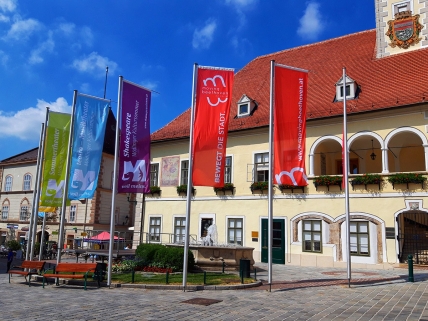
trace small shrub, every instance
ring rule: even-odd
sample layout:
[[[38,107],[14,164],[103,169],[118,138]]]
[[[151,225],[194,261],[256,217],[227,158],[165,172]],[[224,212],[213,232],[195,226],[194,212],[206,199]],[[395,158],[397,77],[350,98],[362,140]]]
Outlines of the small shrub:
[[[421,174],[411,173],[400,173],[396,174],[393,174],[388,177],[388,181],[392,184],[398,184],[417,183],[424,183],[427,179],[426,177]]]
[[[21,249],[21,245],[18,241],[14,240],[11,240],[7,242],[7,246],[8,248],[14,250],[12,251],[17,251]]]
[[[364,175],[356,177],[352,180],[351,179],[351,184],[354,185],[360,185],[375,184],[379,184],[384,181],[380,174],[364,174]]]
[[[138,245],[136,250],[135,252],[136,258],[142,263],[140,264],[144,266],[148,266],[153,263],[156,252],[165,247],[164,245],[158,244],[147,243],[143,243],[139,245]]]

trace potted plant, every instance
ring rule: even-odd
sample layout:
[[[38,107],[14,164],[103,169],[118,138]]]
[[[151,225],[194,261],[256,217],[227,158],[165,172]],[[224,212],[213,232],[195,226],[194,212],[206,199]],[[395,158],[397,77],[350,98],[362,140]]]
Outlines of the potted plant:
[[[251,190],[253,194],[254,192],[255,191],[260,190],[262,192],[268,189],[268,182],[264,181],[259,181],[261,182],[253,182],[250,187],[250,191]]]
[[[342,181],[342,176],[335,176],[323,175],[316,177],[313,181],[313,183],[317,190],[318,186],[327,186],[328,188],[328,190],[331,185],[338,185],[341,189]]]
[[[227,191],[231,191],[233,194],[234,188],[235,188],[233,183],[225,183],[223,187],[215,187],[213,188],[216,194],[219,192],[221,192],[225,193]]]
[[[364,174],[364,175],[353,178],[350,182],[353,187],[356,185],[363,185],[367,186],[369,184],[378,184],[380,189],[380,185],[383,181],[383,178],[378,174]]]
[[[413,173],[396,173],[398,174],[393,174],[388,177],[388,182],[389,182],[393,185],[393,189],[395,184],[406,184],[408,189],[408,183],[422,184],[422,187],[427,178],[421,174]]]
[[[187,195],[187,184],[184,184],[177,186],[177,192],[180,196],[180,194],[184,194]],[[195,192],[195,188],[192,187],[192,194],[196,193]]]
[[[156,194],[160,195],[161,191],[161,190],[159,186],[150,186],[150,191],[151,192],[147,193],[152,195]]]

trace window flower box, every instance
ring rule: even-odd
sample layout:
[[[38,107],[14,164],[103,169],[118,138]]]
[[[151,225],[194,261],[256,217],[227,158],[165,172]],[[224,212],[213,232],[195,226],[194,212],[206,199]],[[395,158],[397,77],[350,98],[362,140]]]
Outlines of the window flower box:
[[[301,189],[303,194],[305,186],[300,186],[284,184],[279,184],[278,187],[283,194],[285,191],[286,190],[291,190],[293,194],[294,193],[294,189]]]
[[[407,186],[407,190],[409,187],[409,183],[420,184],[421,184],[422,188],[424,187],[424,183],[427,179],[426,177],[421,174],[411,173],[399,173],[397,174],[393,174],[388,177],[388,182],[392,184],[394,189],[396,184],[406,184]]]
[[[218,195],[218,193],[223,193],[223,195],[226,195],[226,192],[228,192],[232,194],[234,193],[234,190],[235,188],[233,183],[225,183],[223,187],[215,187],[213,188],[214,192]]]
[[[187,195],[187,184],[185,184],[177,186],[177,191],[178,195]],[[196,190],[192,186],[192,194],[194,195]]]
[[[383,182],[383,178],[378,174],[364,174],[364,175],[353,178],[350,182],[353,188],[353,191],[356,185],[364,185],[367,190],[367,184],[375,184],[379,186],[379,190],[381,187],[381,183]]]
[[[160,196],[161,192],[161,190],[159,186],[150,186],[150,192],[146,193],[147,194],[151,194],[149,195],[154,196],[156,195]]]
[[[253,194],[258,192],[259,190],[259,193],[263,194],[263,191],[268,190],[268,182],[264,181],[259,181],[261,182],[253,182],[250,187],[250,189]]]
[[[326,186],[328,189],[329,191],[329,187],[333,185],[336,185],[340,187],[340,190],[342,190],[342,176],[333,176],[324,175],[316,177],[313,181],[313,183],[317,191],[319,186]]]

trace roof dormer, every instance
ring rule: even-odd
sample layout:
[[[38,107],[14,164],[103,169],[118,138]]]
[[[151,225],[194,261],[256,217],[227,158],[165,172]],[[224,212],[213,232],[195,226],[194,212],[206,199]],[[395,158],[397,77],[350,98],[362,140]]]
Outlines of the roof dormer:
[[[346,75],[345,86],[345,90],[346,100],[350,100],[355,99],[358,97],[358,87],[355,81],[349,77],[347,76]],[[336,94],[334,100],[335,101],[343,101],[344,97],[343,82],[343,75],[337,82],[335,85],[336,87]]]
[[[256,102],[248,97],[248,96],[244,94],[240,99],[237,104],[237,117],[243,117],[248,116],[252,114],[254,110],[257,106]]]

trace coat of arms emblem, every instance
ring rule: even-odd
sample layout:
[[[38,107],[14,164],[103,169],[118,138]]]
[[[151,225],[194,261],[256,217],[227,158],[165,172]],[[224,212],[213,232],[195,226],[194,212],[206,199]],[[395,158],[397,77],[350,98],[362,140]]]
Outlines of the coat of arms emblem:
[[[389,26],[388,31],[386,35],[390,38],[391,42],[389,45],[393,48],[397,46],[400,48],[407,49],[411,45],[417,44],[423,38],[419,38],[419,34],[423,26],[419,22],[419,15],[412,16],[412,11],[403,11],[405,12],[400,12],[395,15],[395,19],[387,22]]]

